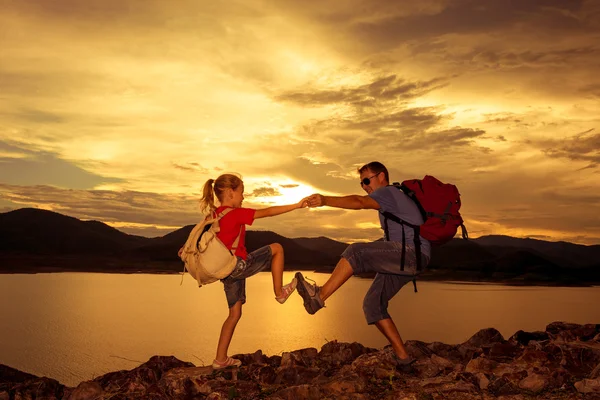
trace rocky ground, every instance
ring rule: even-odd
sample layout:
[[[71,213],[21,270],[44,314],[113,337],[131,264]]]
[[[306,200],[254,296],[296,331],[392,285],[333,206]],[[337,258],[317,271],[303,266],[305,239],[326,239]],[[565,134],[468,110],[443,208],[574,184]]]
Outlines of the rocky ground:
[[[410,341],[406,343],[410,354],[417,359],[410,371],[397,370],[388,349],[379,350],[365,347],[358,343],[329,342],[319,350],[312,347],[269,357],[260,352],[233,356],[243,361],[243,367],[214,372],[211,367],[201,367],[167,356],[154,356],[149,361],[130,371],[117,371],[80,384],[75,388],[67,387],[52,379],[37,377],[0,364],[0,400],[25,399],[113,399],[391,399],[428,400],[433,399],[600,399],[600,324],[581,325],[561,322],[556,322],[547,326],[545,331],[533,332],[519,331],[506,341],[496,329],[490,328],[479,331],[463,344],[455,345]]]

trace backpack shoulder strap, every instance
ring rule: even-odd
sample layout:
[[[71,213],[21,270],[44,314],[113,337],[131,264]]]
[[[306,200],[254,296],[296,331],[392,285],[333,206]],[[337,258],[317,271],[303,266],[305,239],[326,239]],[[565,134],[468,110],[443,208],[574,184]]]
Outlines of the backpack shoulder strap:
[[[240,230],[236,238],[233,243],[231,248],[230,250],[235,256],[235,252],[237,249],[241,235],[243,227],[243,226],[244,225],[240,226]],[[219,220],[229,213],[230,212],[234,210],[234,208],[233,207],[229,207],[220,212],[216,219]]]

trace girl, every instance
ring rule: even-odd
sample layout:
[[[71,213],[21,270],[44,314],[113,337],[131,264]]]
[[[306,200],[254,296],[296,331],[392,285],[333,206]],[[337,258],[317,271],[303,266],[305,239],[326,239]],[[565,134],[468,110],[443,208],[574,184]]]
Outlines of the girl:
[[[244,184],[238,176],[231,174],[223,174],[215,180],[210,179],[204,184],[201,208],[205,213],[212,212],[218,215],[228,208],[234,208],[219,220],[220,232],[216,235],[231,251],[234,243],[239,234],[238,244],[234,254],[238,257],[238,262],[232,273],[222,280],[229,309],[229,314],[222,327],[218,343],[216,356],[212,365],[214,369],[220,369],[232,366],[238,367],[242,364],[240,360],[234,359],[226,355],[236,326],[241,317],[242,305],[246,302],[245,285],[245,279],[265,269],[270,265],[272,274],[274,294],[277,301],[283,304],[294,291],[297,283],[296,278],[286,285],[282,283],[284,264],[284,255],[282,246],[278,243],[274,243],[256,250],[248,255],[245,245],[245,225],[251,225],[255,219],[279,215],[300,208],[306,207],[307,203],[305,199],[296,204],[269,207],[264,209],[241,208],[244,197]],[[221,206],[216,207],[214,203],[215,196]]]

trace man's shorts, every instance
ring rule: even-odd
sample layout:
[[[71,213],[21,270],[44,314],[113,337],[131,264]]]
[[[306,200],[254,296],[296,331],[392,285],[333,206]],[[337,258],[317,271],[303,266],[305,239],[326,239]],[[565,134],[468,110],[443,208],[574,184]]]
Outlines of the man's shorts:
[[[238,261],[232,273],[227,277],[222,279],[229,309],[239,301],[242,301],[242,305],[246,302],[245,283],[246,278],[256,274],[270,267],[272,258],[271,246],[267,245],[256,250],[248,254],[247,261],[238,256]]]
[[[415,250],[413,246],[406,246],[404,271],[401,270],[402,243],[393,241],[376,241],[378,242],[360,243],[355,243],[348,246],[341,256],[349,262],[355,275],[367,272],[373,272],[403,275],[413,275],[417,273],[416,258]],[[422,268],[426,266],[429,260],[426,255],[422,255]]]

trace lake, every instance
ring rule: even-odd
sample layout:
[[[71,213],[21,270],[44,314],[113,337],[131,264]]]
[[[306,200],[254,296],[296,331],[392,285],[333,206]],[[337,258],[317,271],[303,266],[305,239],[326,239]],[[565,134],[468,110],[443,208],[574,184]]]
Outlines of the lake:
[[[39,376],[48,376],[70,386],[116,370],[134,368],[154,355],[171,355],[199,366],[212,364],[219,332],[228,311],[221,283],[216,283],[199,288],[188,274],[180,287],[181,275],[73,273],[0,275],[0,363]],[[419,282],[419,292],[415,294],[410,283],[390,302],[390,312],[398,326],[404,340],[440,341],[451,344],[462,343],[481,328],[495,327],[507,338],[520,329],[528,331],[543,330],[549,322],[600,323],[600,287],[515,287],[487,284]],[[305,312],[300,296],[295,294],[282,306],[274,300],[269,273],[261,273],[247,280],[247,301],[230,348],[230,354],[254,352],[260,348],[268,356],[307,347],[319,348],[328,341],[359,342],[366,346],[381,348],[387,343],[374,326],[367,326],[362,313],[362,299],[372,281],[353,277],[327,301],[326,308],[311,316]],[[328,274],[304,273],[322,285]],[[286,271],[283,281],[288,282],[295,273]]]

